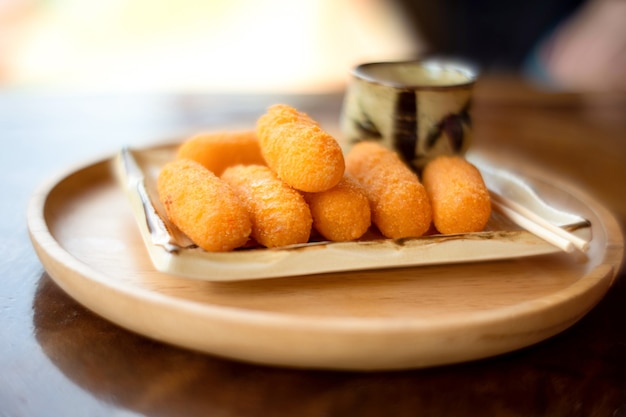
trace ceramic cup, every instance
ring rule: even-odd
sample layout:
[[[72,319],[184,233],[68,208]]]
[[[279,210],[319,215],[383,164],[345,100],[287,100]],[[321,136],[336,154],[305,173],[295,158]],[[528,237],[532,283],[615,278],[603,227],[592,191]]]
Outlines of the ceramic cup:
[[[419,171],[427,161],[440,154],[464,154],[471,142],[471,126],[470,111],[472,92],[478,73],[471,65],[453,60],[427,59],[428,60],[393,62],[376,62],[362,64],[353,69],[344,100],[341,118],[341,130],[345,145],[348,149],[352,143],[364,140],[375,140],[398,152],[405,161]]]

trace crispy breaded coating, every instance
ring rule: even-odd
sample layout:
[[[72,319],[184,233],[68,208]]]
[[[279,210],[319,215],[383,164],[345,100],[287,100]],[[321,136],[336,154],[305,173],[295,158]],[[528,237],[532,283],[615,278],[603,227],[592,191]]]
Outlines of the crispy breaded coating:
[[[346,170],[361,183],[370,202],[372,213],[372,221],[384,236],[390,238],[417,237],[421,236],[428,231],[432,218],[430,203],[424,187],[420,182],[416,174],[408,168],[396,153],[377,143],[365,141],[355,144],[346,157]]]
[[[346,173],[340,182],[334,187],[326,191],[315,193],[305,193],[304,197],[309,205],[313,219],[313,227],[325,238],[332,241],[346,241],[358,239],[368,230],[371,224],[371,212],[368,199],[361,185],[352,177]]]
[[[248,240],[251,230],[251,223],[248,212],[243,204],[228,185],[199,163],[191,160],[182,159],[169,162],[160,171],[157,181],[158,196],[165,208],[167,216],[171,222],[175,225],[203,250],[216,252],[229,251],[244,245]]]
[[[433,222],[438,231],[445,234],[478,232],[484,229],[491,215],[491,204],[488,190],[478,169],[462,157],[456,156],[440,156],[427,164],[422,173],[422,180],[431,201],[433,212]]]
[[[284,181],[295,189],[306,192],[319,192],[327,190],[335,186],[343,177],[345,166],[342,150],[335,138],[326,132],[312,118],[288,105],[278,104],[272,106],[257,121],[257,131],[262,154],[268,166]]]
[[[243,202],[250,214],[252,222],[252,231],[251,236],[260,244],[267,247],[274,247],[307,242],[311,234],[312,220],[310,210],[302,195],[277,177],[275,173],[266,166],[250,165],[238,165],[226,169],[220,178],[230,185]]]
[[[202,133],[195,135],[183,142],[178,149],[177,156],[178,159],[191,159],[197,161],[218,176],[228,167],[239,164],[265,164],[259,145],[255,131],[234,131],[232,132],[222,132]]]

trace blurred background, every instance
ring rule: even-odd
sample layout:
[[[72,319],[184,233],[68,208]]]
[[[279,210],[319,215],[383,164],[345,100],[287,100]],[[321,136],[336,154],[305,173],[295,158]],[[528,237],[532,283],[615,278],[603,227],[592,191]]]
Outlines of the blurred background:
[[[626,0],[514,0],[505,2],[492,0],[391,0],[108,0],[99,2],[80,0],[0,0],[0,87],[12,89],[51,89],[101,91],[155,90],[194,91],[268,91],[273,92],[334,91],[343,88],[350,67],[362,61],[410,59],[429,53],[462,56],[476,61],[487,71],[516,71],[551,87],[571,89],[626,89]]]
[[[413,41],[402,16],[396,14],[396,9],[376,0],[112,0],[101,1],[66,0],[0,0],[0,83],[13,88],[56,88],[86,90],[265,91],[326,91],[340,89],[350,66],[365,59],[405,59],[419,53],[419,45]]]

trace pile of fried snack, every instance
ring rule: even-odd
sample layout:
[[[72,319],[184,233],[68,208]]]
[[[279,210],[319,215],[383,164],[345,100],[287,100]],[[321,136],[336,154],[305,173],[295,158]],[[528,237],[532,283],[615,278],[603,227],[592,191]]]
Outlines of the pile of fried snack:
[[[158,194],[169,220],[205,251],[229,251],[242,247],[250,242],[269,248],[308,242],[313,231],[330,241],[348,241],[360,239],[372,226],[385,237],[394,239],[416,237],[433,232],[447,234],[476,232],[484,229],[491,214],[490,198],[480,172],[461,156],[440,156],[428,163],[421,172],[421,178],[394,152],[373,141],[356,143],[345,156],[336,139],[325,131],[312,118],[288,105],[279,104],[270,107],[257,121],[256,130],[198,134],[182,143],[175,158],[161,169],[157,182]]]

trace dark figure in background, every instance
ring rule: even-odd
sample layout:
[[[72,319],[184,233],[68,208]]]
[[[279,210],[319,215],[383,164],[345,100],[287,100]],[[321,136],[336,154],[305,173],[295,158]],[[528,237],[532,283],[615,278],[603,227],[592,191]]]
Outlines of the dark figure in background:
[[[398,0],[405,9],[417,36],[423,37],[429,45],[432,53],[458,56],[472,60],[485,69],[518,69],[523,66],[527,56],[539,42],[580,7],[585,2],[581,0],[448,0]]]
[[[407,17],[418,38],[424,40],[429,47],[429,53],[437,55],[452,55],[475,62],[485,72],[502,71],[520,71],[551,86],[585,90],[626,91],[626,0],[432,0],[396,0],[401,10]]]

